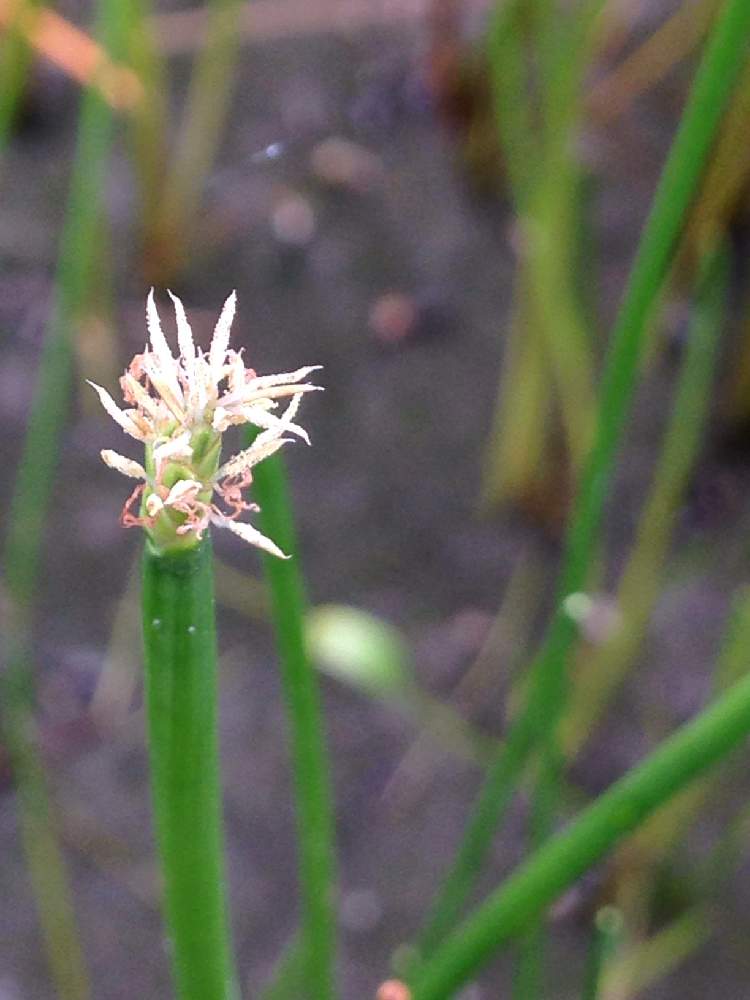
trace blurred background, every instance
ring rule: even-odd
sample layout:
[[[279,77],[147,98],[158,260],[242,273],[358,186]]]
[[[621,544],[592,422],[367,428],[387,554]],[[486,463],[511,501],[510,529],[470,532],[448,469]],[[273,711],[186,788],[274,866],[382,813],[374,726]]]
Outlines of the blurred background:
[[[334,773],[339,848],[342,996],[371,997],[400,945],[413,938],[462,830],[485,764],[523,692],[525,668],[549,614],[561,539],[576,478],[591,437],[602,357],[639,236],[716,4],[715,0],[611,0],[607,4],[441,0],[219,0],[201,7],[143,0],[0,0],[0,439],[4,632],[28,639],[27,671],[4,694],[0,781],[0,1000],[165,997],[170,990],[151,833],[140,685],[137,561],[141,539],[117,520],[129,487],[98,459],[105,446],[137,456],[82,381],[87,377],[115,391],[120,372],[144,343],[146,290],[154,284],[169,334],[166,287],[180,295],[204,347],[226,294],[239,292],[233,342],[261,374],[321,363],[326,391],[303,404],[314,447],[287,451],[311,607],[309,638],[323,685]],[[747,577],[750,317],[746,278],[750,72],[746,70],[728,112],[658,310],[608,512],[565,731],[572,805],[592,798],[704,702],[719,681],[713,668],[734,596]],[[554,909],[550,998],[578,997],[591,915],[604,902],[616,903],[627,927],[606,998],[745,998],[750,992],[750,887],[743,768],[731,765],[620,848]],[[218,536],[223,766],[234,934],[247,996],[258,996],[296,927],[294,828],[284,720],[265,592],[256,553]],[[687,349],[701,247],[717,229],[728,239],[730,283],[711,349],[693,357]],[[525,852],[523,795],[498,839],[481,889],[492,887]],[[42,942],[45,919],[66,924],[53,941],[84,956],[72,982],[57,984]],[[508,997],[512,963],[503,958],[461,996],[466,1000]],[[74,917],[67,913],[57,847],[68,871]]]

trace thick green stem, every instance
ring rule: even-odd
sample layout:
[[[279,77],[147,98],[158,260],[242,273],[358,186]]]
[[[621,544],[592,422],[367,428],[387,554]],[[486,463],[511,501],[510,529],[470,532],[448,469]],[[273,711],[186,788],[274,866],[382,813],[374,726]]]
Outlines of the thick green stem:
[[[164,905],[178,997],[182,1000],[234,1000],[238,995],[231,957],[223,856],[220,785],[218,764],[216,652],[212,550],[207,539],[191,550],[168,555],[159,554],[148,541],[144,552],[142,596],[146,694],[153,803],[164,879]]]
[[[443,1000],[471,978],[498,947],[510,937],[523,931],[544,909],[605,854],[623,836],[638,827],[643,820],[738,745],[750,733],[750,679],[748,675],[690,723],[686,724],[582,813],[564,832],[550,841],[504,882],[416,973],[412,1000]]]

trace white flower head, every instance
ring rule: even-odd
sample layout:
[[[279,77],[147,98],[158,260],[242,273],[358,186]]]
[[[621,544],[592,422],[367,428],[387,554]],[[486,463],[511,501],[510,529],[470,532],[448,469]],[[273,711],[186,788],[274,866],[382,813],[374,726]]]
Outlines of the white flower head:
[[[289,373],[261,376],[243,363],[242,354],[229,348],[230,331],[236,304],[235,292],[225,301],[207,353],[197,347],[181,301],[170,292],[177,320],[178,354],[173,355],[162,330],[152,288],[147,301],[148,345],[135,357],[119,382],[128,408],[122,410],[106,390],[90,381],[104,408],[126,433],[145,444],[145,467],[111,450],[102,451],[103,462],[128,477],[142,480],[123,507],[122,524],[144,526],[156,546],[163,550],[188,547],[196,543],[210,524],[226,528],[257,547],[283,558],[285,553],[249,523],[237,520],[243,512],[259,510],[244,497],[252,482],[252,468],[296,437],[309,443],[308,434],[294,420],[304,393],[321,388],[303,381],[321,366],[308,366]],[[220,464],[222,434],[231,425],[250,424],[261,430],[252,445]],[[216,501],[220,499],[228,510],[222,510]],[[140,509],[132,513],[137,501]]]

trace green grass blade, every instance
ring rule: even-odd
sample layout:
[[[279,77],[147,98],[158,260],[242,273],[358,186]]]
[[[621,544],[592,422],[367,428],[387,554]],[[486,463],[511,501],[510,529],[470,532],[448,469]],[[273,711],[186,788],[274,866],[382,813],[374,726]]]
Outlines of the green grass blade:
[[[511,799],[529,755],[541,733],[556,725],[565,708],[567,688],[565,673],[567,659],[577,635],[577,626],[561,606],[565,595],[584,589],[597,547],[603,510],[639,369],[647,328],[694,194],[703,171],[728,98],[745,59],[750,35],[750,5],[744,0],[727,0],[711,35],[666,164],[645,227],[615,327],[603,376],[595,439],[576,498],[564,552],[558,588],[559,607],[532,667],[529,702],[508,734],[505,747],[487,775],[456,858],[438,894],[418,946],[426,955],[455,923],[491,845],[495,830]]]
[[[283,688],[289,721],[291,758],[296,798],[300,886],[302,914],[300,936],[306,966],[304,980],[310,1000],[327,1000],[335,996],[335,941],[336,937],[334,825],[328,761],[317,679],[308,656],[304,639],[305,595],[298,559],[291,505],[285,471],[280,456],[273,456],[254,468],[254,495],[261,507],[259,526],[263,533],[294,558],[284,561],[271,556],[262,556],[270,591]]]
[[[418,969],[413,982],[413,1000],[442,1000],[469,980],[505,941],[521,932],[626,834],[632,832],[643,820],[736,747],[750,732],[750,677],[746,677],[692,721],[681,728],[579,815],[566,831],[552,839],[513,874],[451,935],[438,952]]]
[[[145,658],[145,681],[152,791],[164,881],[164,905],[179,1000],[234,1000],[239,996],[232,964],[225,887],[218,752],[216,650],[212,550],[207,538],[194,549],[171,555],[158,554],[149,542],[144,549],[142,603]]]

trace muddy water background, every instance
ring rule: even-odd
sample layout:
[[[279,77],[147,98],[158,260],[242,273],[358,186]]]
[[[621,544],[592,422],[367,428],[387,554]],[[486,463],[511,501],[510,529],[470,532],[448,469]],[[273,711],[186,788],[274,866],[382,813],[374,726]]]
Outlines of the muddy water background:
[[[295,445],[288,454],[311,599],[361,605],[399,626],[413,645],[419,678],[429,690],[447,698],[480,647],[514,568],[528,560],[546,592],[553,581],[557,550],[554,533],[516,512],[482,520],[476,515],[482,460],[497,388],[514,271],[512,218],[499,198],[477,196],[462,168],[454,136],[437,119],[419,72],[424,30],[415,21],[344,34],[322,32],[244,47],[229,131],[206,194],[211,217],[206,239],[177,289],[204,339],[225,296],[236,286],[240,304],[234,339],[261,372],[321,362],[326,393],[305,402],[314,448]],[[100,447],[128,447],[81,388],[66,432],[46,548],[36,639],[41,719],[87,954],[98,1000],[170,995],[157,911],[141,715],[138,707],[95,725],[90,710],[140,539],[117,524],[127,485],[97,460]],[[480,777],[477,769],[429,740],[407,757],[419,731],[404,715],[327,679],[324,689],[335,776],[342,897],[342,988],[346,998],[368,998],[386,973],[391,950],[413,934],[460,831]],[[264,622],[225,610],[221,612],[223,758],[234,931],[248,997],[266,977],[295,924],[294,847],[283,718],[272,643]],[[708,442],[680,525],[678,570],[669,575],[635,682],[612,714],[604,735],[576,769],[576,778],[589,793],[603,787],[649,746],[639,719],[650,704],[677,721],[702,702],[731,592],[748,574],[742,526],[747,476],[741,452],[728,453],[718,424]],[[36,117],[13,141],[3,173],[0,233],[0,497],[6,513],[50,298],[76,112],[76,93],[48,71],[39,79]],[[586,150],[595,176],[592,210],[599,252],[594,287],[603,329],[612,317],[686,83],[678,75]],[[11,782],[6,769],[0,802],[0,992],[2,1000],[51,999],[20,848]],[[739,1000],[750,992],[746,869],[723,897],[719,937],[647,996],[692,1000],[718,994]],[[680,318],[672,322],[675,348],[650,376],[638,400],[607,528],[614,572],[628,544],[662,426],[681,329]],[[108,182],[117,324],[116,368],[143,345],[143,284],[134,263],[135,192],[127,160],[117,148]],[[318,142],[332,135],[349,137],[371,153],[378,169],[361,191],[331,188],[314,175],[309,159]],[[550,998],[577,996],[585,933],[575,916],[558,919]],[[392,291],[409,296],[418,319],[402,342],[384,344],[369,320],[375,302]],[[272,221],[280,203],[300,196],[314,216],[314,229],[301,246],[279,240]],[[520,854],[523,803],[497,842],[487,888]],[[468,999],[505,997],[509,963],[501,959]],[[258,574],[256,555],[218,537],[217,549],[228,564]],[[501,731],[500,691],[490,691],[473,718],[493,732]],[[124,616],[118,663],[137,667],[139,633]],[[715,833],[712,817],[703,819],[689,847],[698,857]],[[188,64],[178,57],[172,64],[178,101]],[[497,669],[518,653],[511,635]],[[279,142],[282,156],[256,155]]]

